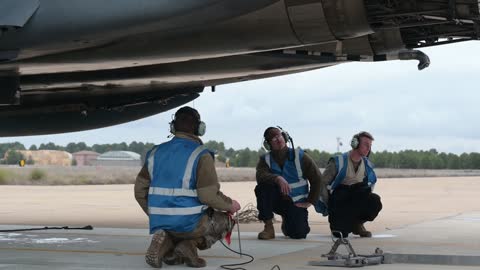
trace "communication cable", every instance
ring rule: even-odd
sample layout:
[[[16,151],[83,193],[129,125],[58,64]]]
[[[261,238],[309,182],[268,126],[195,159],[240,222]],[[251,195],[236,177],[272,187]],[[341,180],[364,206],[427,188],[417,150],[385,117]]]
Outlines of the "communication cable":
[[[244,255],[250,258],[248,261],[240,263],[234,264],[229,264],[221,265],[220,267],[224,269],[231,270],[248,270],[242,267],[237,267],[240,266],[245,265],[250,263],[254,261],[254,257],[251,255],[242,252],[241,239],[239,221],[239,214],[237,210],[235,218],[237,225],[237,229],[239,245],[239,252],[238,252],[234,250],[229,247],[221,240],[220,241],[224,247],[228,250],[232,252],[240,255],[241,258]],[[280,268],[278,265],[274,265],[271,269],[272,270],[276,269],[280,270]]]
[[[86,225],[88,226],[80,227],[70,227],[66,226],[60,227],[48,227],[46,226],[42,228],[33,228],[19,229],[1,230],[0,231],[1,232],[17,232],[26,231],[45,230],[62,230],[60,229],[69,230],[93,230],[93,227],[90,225]]]

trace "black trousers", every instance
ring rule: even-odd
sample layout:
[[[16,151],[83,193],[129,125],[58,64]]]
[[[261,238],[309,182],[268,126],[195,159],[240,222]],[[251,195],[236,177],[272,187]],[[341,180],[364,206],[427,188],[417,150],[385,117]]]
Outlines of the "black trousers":
[[[329,198],[329,202],[328,206],[329,210],[329,217],[330,229],[333,231],[340,231],[345,236],[346,236],[353,231],[355,227],[367,221],[372,221],[375,219],[382,208],[382,204],[380,198],[377,194],[372,193],[371,188],[364,183],[360,183],[349,186],[345,185],[341,185],[336,188]]]
[[[258,219],[263,221],[271,219],[274,217],[274,213],[282,216],[283,220],[282,229],[286,236],[295,239],[300,239],[305,238],[310,231],[310,228],[308,222],[308,213],[307,209],[295,206],[290,198],[281,194],[279,186],[275,184],[258,184],[255,189],[255,193],[257,200],[257,208],[259,212]]]

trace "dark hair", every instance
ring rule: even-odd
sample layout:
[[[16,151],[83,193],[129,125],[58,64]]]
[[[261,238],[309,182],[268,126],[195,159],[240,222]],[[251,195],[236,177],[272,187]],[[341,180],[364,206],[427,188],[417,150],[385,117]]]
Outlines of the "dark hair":
[[[357,134],[359,135],[357,135],[360,140],[361,137],[365,137],[373,141],[374,140],[373,136],[368,132],[364,131],[359,133]]]
[[[197,110],[188,106],[183,106],[185,107],[180,108],[175,114],[174,126],[176,131],[187,132],[191,132],[195,133],[196,129],[197,130],[201,120],[200,119],[200,115]]]
[[[274,130],[279,130],[279,128],[275,127],[268,127],[264,132],[263,136],[266,141],[269,141],[269,137],[268,139],[267,137],[269,134],[271,130],[276,129]]]

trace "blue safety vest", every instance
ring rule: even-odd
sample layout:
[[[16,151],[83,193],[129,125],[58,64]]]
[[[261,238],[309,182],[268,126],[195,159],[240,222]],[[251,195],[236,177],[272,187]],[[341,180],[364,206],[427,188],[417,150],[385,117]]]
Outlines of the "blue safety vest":
[[[146,163],[150,176],[151,181],[148,198],[148,207],[150,226],[150,234],[160,229],[178,232],[188,232],[193,231],[196,227],[198,222],[208,207],[200,202],[197,195],[196,184],[197,186],[197,177],[196,173],[199,157],[206,153],[213,154],[207,150],[204,146],[192,140],[175,137],[170,141],[156,146],[146,154]]]
[[[335,161],[336,169],[337,174],[335,178],[330,184],[328,188],[331,193],[342,183],[346,176],[348,164],[348,158],[349,154],[348,152],[341,155],[334,156]],[[365,165],[367,182],[368,186],[373,190],[375,184],[377,180],[376,174],[373,170],[374,166],[367,157],[362,157]]]
[[[302,158],[303,158],[304,152],[302,149],[298,148],[294,150],[288,147],[288,157],[293,155],[295,156],[292,161],[289,157],[285,162],[283,169],[275,162],[270,153],[270,152],[262,156],[265,161],[272,172],[285,178],[288,183],[290,187],[291,191],[289,195],[294,203],[301,202],[305,202],[308,196],[309,188],[308,181],[303,178],[302,168],[300,163]]]
[[[343,182],[346,176],[348,164],[348,152],[341,155],[334,156],[336,168],[336,176],[334,180],[327,187],[330,193],[333,193],[334,189]],[[374,167],[373,163],[370,162],[368,158],[362,157],[365,165],[367,177],[367,184],[371,187],[372,191],[377,180],[375,173],[373,169]],[[327,203],[322,201],[320,197],[318,202],[314,205],[316,212],[320,213],[324,216],[328,216],[328,208]]]

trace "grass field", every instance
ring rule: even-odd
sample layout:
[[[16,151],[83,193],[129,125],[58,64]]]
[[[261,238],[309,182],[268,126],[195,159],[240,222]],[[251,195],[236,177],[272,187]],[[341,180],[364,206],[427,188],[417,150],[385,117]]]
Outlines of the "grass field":
[[[121,167],[115,166],[110,167],[104,166],[65,167],[49,166],[29,166],[25,167],[11,166],[0,166],[0,185],[79,185],[130,184],[134,183],[140,167]],[[431,170],[409,169],[379,169],[375,169],[379,178],[428,177],[444,177],[467,176],[480,176],[480,170]],[[221,182],[232,182],[255,181],[255,168],[217,168],[217,174]]]

